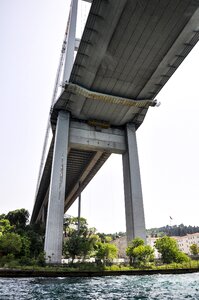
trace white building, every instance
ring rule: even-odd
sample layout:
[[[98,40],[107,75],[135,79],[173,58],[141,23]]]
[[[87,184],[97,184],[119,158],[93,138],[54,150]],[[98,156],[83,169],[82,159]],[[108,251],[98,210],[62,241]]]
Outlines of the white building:
[[[194,244],[198,245],[199,247],[199,231],[198,233],[188,234],[185,236],[172,236],[172,238],[176,240],[180,251],[181,251],[189,255],[191,255],[190,248],[191,245]],[[160,254],[158,252],[155,248],[154,246],[155,242],[158,238],[156,237],[148,237],[147,240],[147,244],[154,248],[155,250],[155,256],[156,258],[160,258]]]
[[[194,244],[198,245],[199,247],[199,231],[198,233],[188,234],[185,236],[173,236],[173,237],[177,242],[180,250],[185,253],[189,255],[191,254],[190,250],[190,246]]]
[[[190,246],[193,244],[195,244],[199,246],[199,232],[197,233],[192,234],[188,234],[185,236],[172,236],[172,238],[176,240],[178,244],[179,250],[189,255],[191,254],[190,250]],[[122,237],[121,237],[111,242],[114,243],[118,248],[118,255],[120,258],[124,258],[126,257],[126,253],[127,243],[126,236]],[[161,258],[161,256],[154,246],[155,242],[158,238],[159,237],[147,237],[147,245],[150,245],[154,250],[155,258]]]

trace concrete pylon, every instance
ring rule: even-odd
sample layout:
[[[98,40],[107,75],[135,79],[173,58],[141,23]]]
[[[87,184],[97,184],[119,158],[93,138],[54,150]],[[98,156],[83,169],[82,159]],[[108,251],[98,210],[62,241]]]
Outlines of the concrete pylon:
[[[140,173],[136,135],[135,126],[132,124],[126,124],[126,139],[127,149],[123,156],[123,170],[124,182],[125,204],[126,223],[127,237],[127,242],[129,242],[136,237],[140,237],[146,241],[145,221],[143,203]]]
[[[53,158],[51,176],[49,197],[47,218],[46,227],[45,242],[44,249],[47,263],[51,263],[55,264],[61,262],[62,251],[63,233],[64,208],[65,192],[66,178],[67,158],[68,150],[69,128],[69,123],[70,117],[68,112],[60,111],[58,117],[56,129]]]

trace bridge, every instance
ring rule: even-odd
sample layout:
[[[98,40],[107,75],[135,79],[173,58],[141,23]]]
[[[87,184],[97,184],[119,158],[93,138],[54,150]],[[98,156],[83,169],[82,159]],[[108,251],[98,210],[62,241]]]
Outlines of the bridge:
[[[46,258],[51,257],[50,262],[58,264],[61,260],[63,231],[63,215],[77,198],[112,153],[122,154],[123,162],[125,205],[127,237],[128,241],[137,236],[145,238],[145,224],[136,135],[136,131],[143,122],[149,108],[157,105],[156,96],[186,57],[199,39],[199,0],[108,0],[93,0],[83,34],[80,42],[75,39],[75,34],[78,0],[72,0],[70,14],[66,34],[66,46],[62,93],[56,99],[53,103],[50,114],[50,120],[53,136],[46,159],[41,170],[31,222],[42,222],[46,224],[45,246]],[[74,51],[78,48],[75,60]]]

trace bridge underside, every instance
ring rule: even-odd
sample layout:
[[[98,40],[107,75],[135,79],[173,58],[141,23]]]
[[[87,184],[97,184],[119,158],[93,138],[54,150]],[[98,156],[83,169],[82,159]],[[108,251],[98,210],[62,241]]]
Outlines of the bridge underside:
[[[64,208],[65,212],[72,204],[78,196],[80,192],[84,189],[97,172],[108,158],[112,152],[121,153],[124,147],[124,141],[120,146],[119,141],[124,139],[123,134],[121,134],[121,130],[114,130],[118,133],[115,136],[118,145],[118,149],[114,148],[113,151],[113,142],[110,141],[110,135],[113,129],[102,129],[98,131],[97,138],[93,128],[88,131],[89,126],[87,124],[80,122],[71,122],[68,155],[66,178],[65,203]],[[53,155],[54,141],[53,137],[48,155],[43,174],[40,184],[32,216],[32,222],[45,221],[46,217],[46,212],[48,201],[50,180]],[[98,147],[95,147],[96,143]],[[79,185],[80,181],[82,185]],[[112,139],[113,135],[111,135]]]
[[[65,83],[63,91],[52,110],[51,121],[53,132],[53,137],[40,182],[32,215],[31,222],[45,221],[48,202],[55,134],[57,126],[57,121],[60,111],[70,113],[70,122],[66,178],[66,184],[64,210],[67,210],[112,153],[119,153],[125,156],[128,146],[126,138],[127,134],[127,124],[133,124],[135,130],[141,125],[150,106],[156,106],[155,97],[173,74],[197,42],[199,38],[199,0],[150,0],[94,0],[92,4],[84,31],[72,70],[69,81]]]
[[[115,126],[121,126],[132,121],[138,128],[142,122],[146,113],[145,107],[131,107],[125,99],[144,100],[153,100],[158,93],[173,74],[197,42],[199,38],[199,0],[193,0],[159,0],[111,0],[94,0],[88,18],[73,67],[69,82],[54,107],[51,121],[56,123],[56,113],[60,110],[68,110],[74,118],[85,120],[95,119],[106,121]],[[114,96],[124,98],[121,102],[114,100]],[[113,96],[109,98],[96,93]]]

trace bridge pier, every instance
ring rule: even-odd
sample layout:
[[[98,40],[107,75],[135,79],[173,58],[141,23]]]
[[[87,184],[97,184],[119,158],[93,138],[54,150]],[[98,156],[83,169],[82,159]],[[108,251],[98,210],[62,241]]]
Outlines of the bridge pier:
[[[55,264],[61,262],[62,253],[63,231],[63,224],[64,212],[76,198],[79,192],[81,192],[79,183],[75,191],[76,184],[67,196],[65,195],[67,162],[68,149],[78,149],[82,151],[93,151],[93,158],[88,167],[88,171],[92,169],[104,152],[108,155],[112,153],[122,154],[123,158],[123,166],[124,186],[125,200],[126,222],[127,238],[128,242],[136,237],[140,237],[146,240],[145,231],[145,225],[143,204],[138,155],[135,127],[134,124],[127,124],[125,129],[118,129],[114,128],[100,129],[78,121],[70,121],[70,117],[68,112],[59,111],[56,129],[51,176],[49,192],[48,208],[46,226],[45,245],[44,249],[46,256],[46,262]],[[79,181],[82,181],[85,187],[85,177],[83,174]],[[44,220],[44,209],[40,214]],[[85,175],[87,174],[87,169],[85,169]]]
[[[66,178],[67,156],[68,150],[69,128],[69,121],[70,117],[68,112],[60,111],[58,117],[55,139],[53,157],[51,175],[50,187],[49,196],[47,217],[44,249],[46,257],[46,262],[55,264],[61,262],[62,252],[63,230],[64,208],[65,192]]]
[[[145,228],[145,223],[143,203],[142,192],[139,163],[136,137],[135,126],[132,124],[126,124],[126,144],[127,148],[125,153],[123,155],[123,170],[124,182],[125,204],[126,224],[127,238],[127,242],[130,242],[133,238],[137,237],[141,237],[142,239],[146,240]]]

